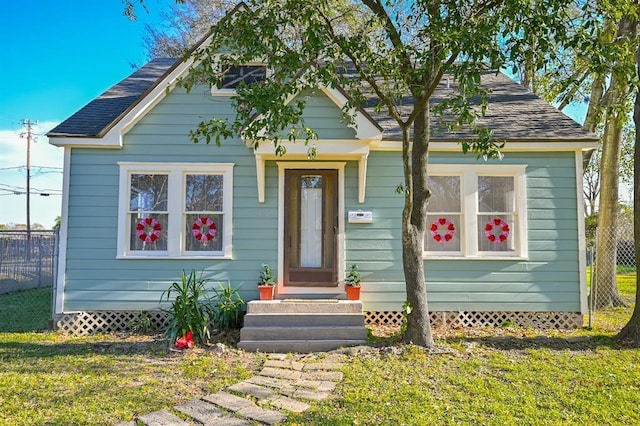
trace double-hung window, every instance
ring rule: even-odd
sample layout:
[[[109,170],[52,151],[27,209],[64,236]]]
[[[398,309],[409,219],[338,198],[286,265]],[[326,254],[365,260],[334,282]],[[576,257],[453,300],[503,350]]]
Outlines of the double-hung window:
[[[428,180],[431,196],[427,208],[427,227],[425,237],[425,257],[498,258],[512,257],[523,258],[527,256],[526,192],[525,165],[430,165]]]
[[[231,258],[231,244],[233,164],[223,163],[120,163],[120,191],[118,231],[118,256],[132,258],[162,257],[166,258],[189,257]]]

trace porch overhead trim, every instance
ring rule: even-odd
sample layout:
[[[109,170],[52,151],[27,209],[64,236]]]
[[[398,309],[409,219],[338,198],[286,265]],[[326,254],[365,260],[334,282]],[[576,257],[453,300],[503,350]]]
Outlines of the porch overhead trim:
[[[296,143],[282,142],[287,151],[285,155],[277,157],[273,143],[263,143],[254,150],[256,169],[258,193],[258,201],[263,204],[265,200],[265,165],[267,160],[274,160],[285,161],[290,160],[294,161],[307,160],[310,169],[322,168],[323,161],[348,160],[358,161],[358,202],[363,204],[365,200],[367,165],[367,161],[370,149],[371,140],[319,140],[314,143],[317,149],[317,156],[315,160],[309,160],[308,150],[312,147],[300,142]]]

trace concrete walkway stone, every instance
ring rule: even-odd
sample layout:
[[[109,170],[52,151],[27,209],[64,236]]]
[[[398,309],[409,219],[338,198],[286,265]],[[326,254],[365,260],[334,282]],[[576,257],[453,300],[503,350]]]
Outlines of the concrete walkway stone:
[[[194,420],[186,421],[167,410],[158,411],[139,416],[135,420],[149,426],[181,426],[188,425],[221,426],[249,426],[257,424],[275,425],[284,421],[287,416],[286,412],[300,413],[309,409],[314,401],[320,401],[330,397],[339,382],[343,379],[341,355],[331,354],[321,358],[314,354],[296,355],[273,353],[268,355],[262,369],[259,374],[215,393],[174,406],[173,410]],[[131,420],[118,426],[135,426],[136,422]]]
[[[193,418],[205,426],[249,426],[252,424],[247,421],[239,418],[231,417],[229,413],[218,408],[212,404],[199,399],[195,399],[174,407],[177,410]]]
[[[152,412],[141,416],[137,419],[142,422],[147,426],[188,426],[189,424],[175,415],[165,410],[159,410],[161,411]]]

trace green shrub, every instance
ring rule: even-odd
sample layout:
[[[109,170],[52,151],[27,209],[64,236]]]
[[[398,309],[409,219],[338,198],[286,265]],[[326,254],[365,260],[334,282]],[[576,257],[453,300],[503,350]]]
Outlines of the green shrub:
[[[210,338],[209,322],[214,318],[215,313],[212,302],[206,291],[205,286],[207,279],[197,278],[195,270],[188,275],[183,270],[180,282],[174,282],[169,289],[162,294],[161,299],[170,300],[171,295],[175,293],[175,298],[170,309],[162,309],[168,316],[168,322],[166,326],[165,334],[172,345],[178,337],[184,337],[188,331],[192,331],[194,340],[198,343],[203,344]]]
[[[229,281],[226,286],[219,282],[219,289],[214,289],[216,302],[215,305],[214,316],[214,320],[217,327],[222,330],[229,329],[236,329],[241,327],[242,313],[242,308],[245,303],[239,293],[240,284],[234,288]]]

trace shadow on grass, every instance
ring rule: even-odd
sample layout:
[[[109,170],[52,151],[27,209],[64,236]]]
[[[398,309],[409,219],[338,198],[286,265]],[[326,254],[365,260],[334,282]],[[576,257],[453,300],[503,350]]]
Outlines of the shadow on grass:
[[[540,349],[565,352],[570,351],[580,352],[585,351],[591,351],[601,348],[620,350],[633,349],[631,342],[621,342],[615,339],[615,335],[608,333],[571,334],[564,336],[546,335],[543,330],[532,336],[529,331],[527,336],[517,330],[512,330],[506,334],[503,329],[494,329],[496,334],[492,335],[490,329],[484,329],[481,336],[462,335],[457,333],[447,336],[437,336],[436,341],[436,347],[461,346],[478,345],[495,351],[522,351]],[[403,345],[402,338],[398,333],[387,337],[383,337],[368,335],[367,345],[374,347],[389,347]]]
[[[181,354],[183,352],[176,352],[169,350],[166,341],[163,339],[146,336],[148,339],[136,341],[131,339],[123,341],[112,340],[106,341],[84,341],[56,343],[50,340],[39,343],[33,342],[23,342],[15,340],[0,342],[0,358],[36,358],[49,359],[60,357],[87,355],[140,355],[161,357]]]
[[[469,338],[462,337],[445,339],[448,344],[477,344],[491,349],[500,351],[545,349],[553,351],[572,352],[592,351],[601,348],[620,350],[630,349],[632,347],[619,343],[614,336],[607,334],[592,334],[587,336],[582,335],[561,337],[544,335],[520,337],[514,336],[475,337]]]

